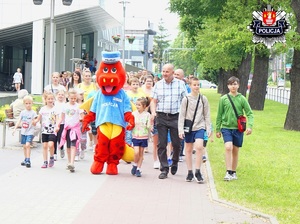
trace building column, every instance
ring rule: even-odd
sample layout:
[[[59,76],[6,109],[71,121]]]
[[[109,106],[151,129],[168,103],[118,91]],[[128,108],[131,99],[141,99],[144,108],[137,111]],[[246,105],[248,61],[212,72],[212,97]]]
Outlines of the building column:
[[[59,72],[67,70],[66,69],[65,65],[66,57],[66,29],[61,29],[56,31],[56,51],[54,61],[55,64],[54,65],[55,71]]]
[[[47,25],[46,28],[45,46],[45,77],[43,81],[44,81],[44,86],[45,86],[51,83],[51,76],[49,67],[50,55],[50,25]],[[53,53],[55,56],[56,54],[56,25],[54,22],[54,30],[53,28],[54,36]],[[56,66],[56,61],[54,57],[54,64],[53,66],[55,72],[57,68]]]
[[[66,55],[65,66],[66,70],[73,72],[74,70],[74,64],[70,59],[74,58],[75,40],[75,33],[73,32],[66,34]]]
[[[37,21],[33,21],[33,28],[32,49],[32,64],[34,67],[32,68],[31,79],[31,93],[34,94],[42,94],[43,92],[43,82],[45,78],[45,76],[43,72],[44,68],[44,27],[45,23],[44,20],[39,20]]]

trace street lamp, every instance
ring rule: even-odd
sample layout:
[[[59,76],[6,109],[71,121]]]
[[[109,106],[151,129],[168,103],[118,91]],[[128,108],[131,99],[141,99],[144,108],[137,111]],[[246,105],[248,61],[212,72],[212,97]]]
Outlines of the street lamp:
[[[122,1],[118,2],[123,4],[123,29],[122,46],[123,44],[122,49],[123,47],[122,54],[122,63],[124,67],[125,70],[125,23],[126,19],[125,15],[126,9],[126,4],[129,3],[131,2],[129,2],[124,0]]]
[[[50,41],[49,58],[49,74],[52,74],[54,71],[53,65],[54,63],[54,22],[54,14],[55,4],[55,0],[51,0],[50,15]],[[63,5],[68,6],[70,6],[71,5],[73,0],[62,0]],[[41,5],[43,2],[43,0],[33,0],[33,3],[36,5]],[[49,83],[51,83],[51,75],[49,75]]]

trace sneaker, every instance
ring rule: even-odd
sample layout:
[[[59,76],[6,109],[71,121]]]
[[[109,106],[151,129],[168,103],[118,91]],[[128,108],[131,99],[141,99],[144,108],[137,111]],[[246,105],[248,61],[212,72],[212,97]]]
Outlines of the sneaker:
[[[65,153],[64,149],[61,149],[60,152],[60,157],[63,158],[65,157]]]
[[[171,160],[169,157],[168,162],[169,167],[173,166],[172,165],[172,158]]]
[[[183,162],[183,156],[179,156],[179,162]]]
[[[69,168],[67,169],[71,171],[69,172],[75,172],[75,166],[71,164],[69,164],[67,168]]]
[[[74,160],[77,161],[79,161],[79,157],[80,156],[76,155]]]
[[[204,180],[200,172],[196,173],[195,174],[195,178],[198,183],[203,183],[204,181]]]
[[[134,164],[131,170],[131,174],[134,175],[135,175],[137,170],[137,166],[134,166]]]
[[[224,178],[224,181],[231,181],[232,179],[232,177],[227,171],[226,174]]]
[[[54,159],[50,159],[49,162],[49,167],[53,167],[54,165]]]
[[[155,161],[153,167],[155,169],[159,169],[160,167],[160,162],[159,161]]]
[[[84,159],[85,155],[85,153],[83,149],[80,153],[80,159]]]
[[[232,181],[233,180],[237,180],[238,179],[236,173],[233,173],[231,176]]]
[[[144,153],[148,153],[149,152],[147,147],[146,149],[145,147],[144,152]]]
[[[26,164],[25,164],[27,168],[30,168],[31,166],[31,162],[30,161],[26,161]]]
[[[57,154],[54,154],[54,161],[57,161]],[[50,167],[50,164],[49,165]]]
[[[188,173],[187,177],[186,178],[186,182],[190,182],[194,180],[194,176],[193,173]]]
[[[207,160],[206,156],[204,155],[203,154],[202,159],[202,160],[204,164]]]
[[[21,166],[25,166],[26,165],[26,161],[25,160],[21,162]]]
[[[46,160],[41,167],[42,168],[47,168],[48,166],[48,162]]]
[[[162,171],[158,178],[161,179],[166,179],[168,176],[168,172],[166,171]]]
[[[177,173],[178,165],[176,164],[177,165],[173,164],[171,167],[171,174],[174,175]]]
[[[136,170],[135,176],[137,177],[141,177],[142,175],[141,176],[141,171],[140,170]]]

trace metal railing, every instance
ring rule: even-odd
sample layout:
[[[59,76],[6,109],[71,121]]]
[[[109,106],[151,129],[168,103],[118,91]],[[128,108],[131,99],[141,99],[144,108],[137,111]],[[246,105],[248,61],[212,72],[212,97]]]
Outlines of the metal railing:
[[[272,100],[274,101],[288,105],[289,105],[290,93],[290,89],[284,88],[271,87],[267,87],[267,90],[266,99]]]

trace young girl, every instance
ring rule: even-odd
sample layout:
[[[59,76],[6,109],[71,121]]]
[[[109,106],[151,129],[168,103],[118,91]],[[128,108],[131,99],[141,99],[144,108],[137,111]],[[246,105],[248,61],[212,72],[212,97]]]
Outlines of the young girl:
[[[188,171],[188,174],[186,178],[186,182],[191,182],[194,178],[193,168],[192,163],[192,158],[193,146],[196,150],[195,173],[195,178],[198,183],[203,183],[204,181],[200,170],[202,163],[203,149],[204,133],[206,129],[208,137],[212,136],[211,135],[211,127],[210,110],[208,101],[205,96],[201,96],[199,92],[200,88],[200,81],[196,78],[192,78],[190,85],[191,89],[191,92],[188,96],[183,98],[180,110],[178,124],[178,129],[179,137],[185,140],[185,151],[186,163]],[[186,119],[193,120],[196,111],[196,114],[192,128],[192,130],[188,133],[184,133],[184,120]]]
[[[42,136],[43,150],[43,154],[44,162],[41,168],[47,168],[48,166],[48,149],[50,149],[50,154],[49,167],[53,167],[54,165],[54,144],[56,144],[57,139],[56,135],[54,131],[56,126],[57,118],[58,113],[56,107],[54,107],[54,105],[55,97],[53,93],[49,93],[45,92],[43,98],[44,96],[45,105],[40,109],[38,117],[33,121],[34,125],[42,119]]]
[[[17,123],[16,124],[12,134],[13,136],[15,132],[17,128],[17,127],[21,126],[21,144],[23,145],[25,160],[20,164],[23,166],[27,166],[25,167],[29,168],[31,167],[30,156],[31,152],[31,148],[30,145],[33,139],[34,135],[34,126],[32,121],[36,118],[37,114],[36,113],[32,108],[33,101],[32,97],[28,95],[24,97],[23,101],[26,109],[22,111],[21,112]]]
[[[83,110],[79,109],[79,106],[77,102],[77,91],[74,89],[70,89],[68,95],[69,102],[64,105],[62,112],[61,117],[57,124],[56,131],[58,131],[60,127],[61,122],[64,120],[65,122],[64,129],[62,133],[60,145],[60,147],[64,145],[65,141],[67,142],[67,148],[68,162],[67,169],[71,171],[69,172],[75,172],[75,168],[74,164],[76,152],[76,148],[78,148],[80,139],[81,138],[80,123],[81,119],[82,121],[83,114]]]
[[[64,106],[66,102],[66,98],[65,91],[63,90],[59,90],[56,95],[56,99],[55,104],[56,109],[59,115],[58,116],[58,120],[60,120],[61,112],[62,114],[62,109]],[[62,120],[59,131],[57,133],[57,144],[55,144],[54,157],[55,160],[57,160],[57,148],[60,143],[61,139],[61,135],[64,128],[64,120]],[[60,157],[63,158],[64,158],[65,154],[64,147],[63,145],[61,148],[60,146]]]
[[[134,77],[130,79],[129,83],[131,87],[131,89],[126,92],[132,104],[135,105],[137,101],[138,98],[142,97],[146,97],[146,95],[140,87],[139,84],[139,79],[135,77]],[[133,145],[132,140],[132,131],[126,130],[125,139],[127,144],[132,145]]]
[[[80,145],[80,151],[78,147],[76,150],[75,162],[76,161],[78,161],[80,155],[80,159],[84,159],[85,153],[85,151],[87,147],[87,132],[81,132]],[[77,101],[77,102],[79,106],[83,103],[84,99],[84,91],[80,89],[77,89],[78,96]],[[81,129],[82,125],[81,127],[80,125],[80,131]]]
[[[17,68],[17,70],[14,74],[13,79],[13,83],[15,84],[15,88],[18,93],[19,91],[22,83],[23,86],[23,79],[22,75],[21,70],[20,68]]]
[[[132,131],[132,140],[134,148],[134,161],[133,166],[131,172],[131,174],[137,176],[137,177],[141,177],[141,168],[143,160],[144,148],[149,146],[148,145],[149,131],[152,127],[150,123],[150,113],[145,110],[149,105],[151,100],[147,97],[140,97],[142,98],[138,98],[136,102],[136,106],[137,110],[132,113],[135,118],[135,126],[133,130]]]

